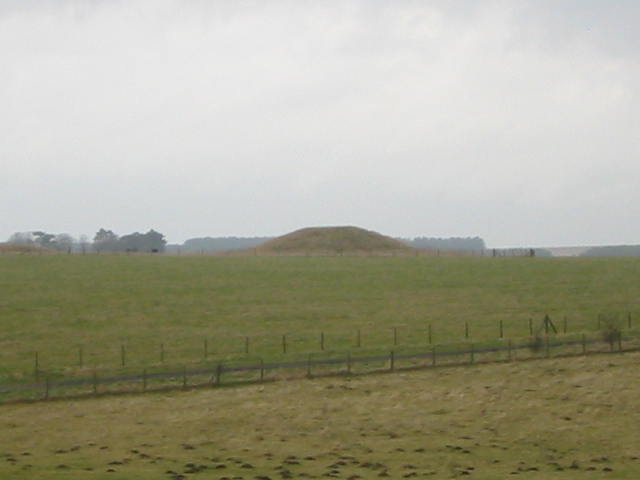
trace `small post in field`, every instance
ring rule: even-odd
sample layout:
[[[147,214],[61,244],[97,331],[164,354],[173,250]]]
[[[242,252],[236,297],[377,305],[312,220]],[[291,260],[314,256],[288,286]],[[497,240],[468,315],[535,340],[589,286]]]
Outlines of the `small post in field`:
[[[125,346],[123,345],[121,345],[121,366],[124,367],[126,363],[126,355]]]
[[[264,363],[263,359],[260,359],[260,382],[262,383],[264,380]]]
[[[249,336],[245,336],[245,354],[248,355],[250,350],[249,343]]]
[[[530,317],[529,319],[529,335],[532,336],[533,336],[533,321]]]
[[[34,363],[34,373],[37,380],[39,376],[39,355],[37,351],[35,352]]]
[[[545,335],[548,336],[549,332],[549,323],[547,321],[544,321],[544,323]],[[545,316],[545,320],[546,320],[547,316]]]
[[[321,332],[320,337],[320,350],[323,351],[324,351],[324,332]]]
[[[549,336],[547,334],[545,337],[545,353],[547,358],[551,357],[550,356],[550,355]]]
[[[390,371],[393,372],[395,367],[395,357],[393,349],[390,353]]]
[[[221,383],[222,368],[222,364],[219,363],[217,366],[216,371],[216,384],[218,387]]]
[[[93,387],[93,391],[94,395],[97,395],[98,391],[98,380],[97,373],[94,369],[92,381]]]
[[[287,352],[287,348],[286,335],[282,335],[282,350],[283,354],[286,354]]]
[[[503,338],[503,320],[499,320],[499,338]]]
[[[431,344],[432,344],[432,327],[431,322],[428,326],[428,343]]]

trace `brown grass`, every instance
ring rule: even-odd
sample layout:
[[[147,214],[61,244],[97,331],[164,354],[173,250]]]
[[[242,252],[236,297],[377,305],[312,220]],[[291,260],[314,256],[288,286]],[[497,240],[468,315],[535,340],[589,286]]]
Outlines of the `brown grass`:
[[[24,479],[81,478],[103,479],[256,478],[455,478],[463,476],[478,479],[513,478],[516,474],[528,478],[563,479],[638,478],[640,467],[637,426],[639,422],[637,368],[640,354],[629,354],[438,369],[400,374],[287,382],[230,389],[219,389],[5,406],[0,411],[0,478]]]

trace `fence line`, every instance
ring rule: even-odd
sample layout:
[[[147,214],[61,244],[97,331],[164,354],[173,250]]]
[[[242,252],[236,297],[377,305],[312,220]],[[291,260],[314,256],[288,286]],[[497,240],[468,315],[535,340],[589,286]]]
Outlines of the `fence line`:
[[[273,355],[335,350],[408,346],[418,346],[427,341],[429,345],[437,343],[438,337],[457,338],[466,341],[487,341],[491,339],[503,339],[512,335],[516,329],[524,335],[546,334],[567,334],[573,325],[574,333],[594,329],[600,331],[610,325],[612,317],[619,329],[633,330],[632,313],[627,311],[624,315],[615,314],[607,317],[600,313],[594,321],[586,319],[570,322],[565,315],[553,322],[547,314],[542,320],[535,321],[531,318],[519,322],[496,320],[494,325],[476,325],[466,320],[456,325],[448,324],[434,325],[430,322],[425,323],[424,327],[399,325],[390,327],[385,331],[378,329],[367,332],[359,329],[348,332],[324,332],[269,334],[248,336],[242,335],[215,338],[215,343],[204,337],[187,346],[183,344],[173,349],[168,344],[161,342],[155,346],[135,343],[117,343],[109,348],[110,352],[99,346],[92,350],[88,344],[76,345],[75,350],[52,353],[42,350],[30,353],[33,362],[28,368],[28,360],[23,360],[24,370],[30,369],[36,378],[47,365],[51,368],[81,368],[111,363],[119,367],[163,364],[167,361],[191,363],[232,357],[237,359],[251,355]],[[17,353],[24,357],[27,352]],[[59,357],[66,357],[61,362]]]
[[[405,353],[394,350],[384,354],[355,356],[349,351],[328,358],[312,359],[310,355],[305,359],[282,362],[265,363],[261,360],[249,365],[227,365],[219,362],[209,367],[189,370],[185,367],[150,373],[146,368],[139,374],[99,376],[97,370],[89,377],[54,380],[48,375],[43,375],[41,382],[0,386],[0,395],[6,395],[4,401],[45,400],[55,398],[51,390],[58,389],[58,397],[71,396],[85,396],[108,393],[146,392],[166,388],[185,388],[209,385],[216,386],[229,385],[277,380],[278,377],[266,377],[267,373],[277,371],[295,376],[317,377],[341,374],[353,375],[356,364],[364,365],[364,370],[355,374],[398,370],[410,368],[431,368],[446,365],[457,365],[546,358],[550,358],[552,349],[556,351],[555,356],[576,356],[597,353],[640,351],[640,337],[623,338],[621,334],[607,339],[587,338],[584,333],[578,339],[560,340],[547,336],[528,339],[524,343],[516,344],[510,339],[503,345],[479,347],[475,344],[465,344],[466,348],[459,349],[459,345],[452,344],[424,347],[417,352]],[[99,386],[118,385],[117,390],[99,392]],[[480,359],[482,355],[505,354],[496,358]],[[529,351],[531,355],[517,358],[518,352]],[[576,347],[581,348],[559,352],[557,348]],[[188,379],[203,377],[199,382],[188,383]],[[587,348],[602,345],[610,347],[593,350]],[[88,391],[74,389],[90,387]],[[150,388],[155,380],[157,388]],[[228,377],[240,373],[240,377]],[[320,369],[329,366],[329,371]],[[399,365],[404,360],[405,366]],[[181,383],[166,383],[172,381]]]

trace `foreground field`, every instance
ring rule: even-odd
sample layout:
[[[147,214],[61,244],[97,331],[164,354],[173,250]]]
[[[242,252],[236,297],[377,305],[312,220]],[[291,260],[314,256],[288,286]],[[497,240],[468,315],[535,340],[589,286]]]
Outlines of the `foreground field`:
[[[0,479],[170,479],[391,478],[452,478],[464,476],[483,480],[509,477],[565,479],[636,479],[640,474],[640,411],[636,405],[640,394],[637,370],[640,355],[631,353],[424,370],[407,373],[295,381],[228,389],[223,388],[181,392],[1,406],[0,411]]]
[[[634,323],[640,300],[640,259],[442,258],[253,258],[122,256],[76,256],[0,255],[0,382],[32,381],[35,369],[67,375],[99,369],[109,371],[125,365],[136,369],[161,364],[186,365],[213,359],[239,358],[247,354],[268,361],[314,352],[371,349],[388,352],[388,347],[429,344],[429,326],[433,344],[497,339],[502,321],[504,338],[522,338],[529,335],[529,318],[537,330],[544,315],[549,313],[560,329],[573,333],[598,329],[598,315],[616,318],[626,329],[628,312],[632,312]],[[283,355],[283,334],[288,347]]]

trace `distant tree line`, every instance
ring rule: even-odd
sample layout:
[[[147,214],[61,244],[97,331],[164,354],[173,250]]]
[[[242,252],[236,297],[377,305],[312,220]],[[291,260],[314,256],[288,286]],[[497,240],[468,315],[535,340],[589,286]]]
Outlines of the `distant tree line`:
[[[145,233],[136,232],[118,237],[113,231],[102,228],[94,236],[93,242],[89,241],[87,237],[83,235],[77,239],[66,233],[55,234],[42,231],[24,232],[17,232],[11,235],[7,242],[22,245],[31,245],[47,249],[69,252],[80,252],[84,253],[89,251],[102,252],[138,252],[159,253],[165,251],[166,242],[164,235],[152,229]]]
[[[400,240],[412,247],[420,249],[428,249],[448,251],[483,251],[487,248],[484,241],[481,237],[452,237],[448,238],[426,237],[416,237],[412,239],[400,238]]]
[[[152,229],[143,234],[136,232],[118,237],[114,232],[101,228],[96,234],[93,241],[93,249],[97,251],[120,252],[137,252],[160,253],[165,251],[166,242],[164,235]]]
[[[181,245],[176,244],[167,246],[167,252],[172,253],[182,252],[187,253],[212,252],[239,250],[254,248],[276,237],[239,237],[231,236],[229,237],[205,237],[188,239]],[[459,238],[461,237],[443,238],[417,237],[413,239],[398,238],[404,243],[414,248],[455,251],[482,251],[486,249],[485,243],[482,238],[477,237]]]
[[[233,236],[229,237],[205,237],[188,239],[181,245],[168,245],[166,250],[170,253],[176,253],[180,252],[187,253],[214,252],[249,249],[254,248],[274,238],[275,237],[238,237]]]
[[[76,241],[71,235],[65,233],[55,234],[42,231],[34,231],[32,232],[17,232],[11,235],[8,240],[9,243],[21,245],[30,245],[53,250],[64,251],[71,252]]]
[[[609,246],[593,247],[580,254],[581,257],[631,257],[640,256],[640,245],[622,245],[618,246]]]

